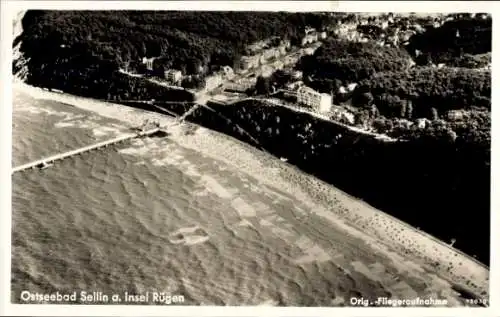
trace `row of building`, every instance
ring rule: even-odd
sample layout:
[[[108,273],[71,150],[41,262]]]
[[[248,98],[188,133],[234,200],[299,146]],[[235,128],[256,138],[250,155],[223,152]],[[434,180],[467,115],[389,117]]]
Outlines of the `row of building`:
[[[269,60],[274,58],[276,59],[286,54],[291,45],[289,40],[281,41],[280,45],[276,47],[265,48],[260,51],[254,51],[253,55],[243,56],[240,61],[240,68],[242,71],[246,71],[250,69],[259,67],[261,65],[266,64]]]

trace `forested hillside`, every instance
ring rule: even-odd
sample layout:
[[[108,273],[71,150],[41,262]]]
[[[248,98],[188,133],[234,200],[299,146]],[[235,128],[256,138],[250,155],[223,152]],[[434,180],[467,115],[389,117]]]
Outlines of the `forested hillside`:
[[[448,63],[458,65],[460,60],[466,56],[470,57],[471,55],[482,54],[491,52],[492,46],[492,18],[487,16],[484,18],[477,18],[465,17],[445,22],[440,28],[430,28],[424,33],[413,36],[407,48],[413,54],[415,54],[415,50],[419,50],[425,58],[425,62],[430,61],[436,63]]]
[[[491,136],[491,71],[484,67],[491,64],[491,18],[465,18],[431,25],[410,38],[409,45],[383,44],[378,28],[362,27],[356,28],[370,35],[362,41],[333,38],[326,39],[314,53],[301,58],[296,68],[303,71],[303,83],[319,91],[333,94],[336,110],[348,112],[352,115],[349,125],[398,138],[400,142],[387,143],[350,130],[334,122],[322,123],[312,117],[279,108],[278,120],[265,121],[270,108],[258,103],[247,106],[258,114],[251,120],[237,112],[239,107],[221,107],[226,115],[233,113],[234,121],[258,135],[271,153],[289,158],[289,162],[419,227],[419,219],[440,219],[444,221],[423,221],[431,227],[422,229],[439,233],[443,222],[458,224],[444,238],[457,237],[467,245],[467,251],[474,255],[475,237],[483,247],[476,253],[488,263],[490,160]],[[338,25],[334,19],[355,23],[356,17],[353,13],[345,18],[317,13],[249,12],[48,11],[28,11],[22,22],[24,31],[13,44],[21,43],[22,63],[14,62],[14,72],[28,68],[27,84],[59,89],[72,94],[119,101],[126,99],[155,99],[160,104],[166,100],[192,100],[193,96],[185,91],[166,88],[119,72],[120,68],[132,70],[139,68],[143,57],[155,57],[154,68],[176,68],[188,75],[205,74],[213,67],[225,65],[234,66],[244,52],[246,44],[274,36],[299,44],[306,25],[320,30],[327,26]],[[260,94],[269,93],[271,81],[274,87],[282,88],[295,79],[292,72],[278,71],[265,80],[259,75],[255,89]],[[228,134],[235,133],[234,125],[219,119],[212,121],[206,113],[197,121]],[[394,23],[389,29],[403,29],[421,22],[407,18]],[[303,132],[286,130],[302,125],[312,136],[306,143],[298,136]],[[275,134],[262,133],[265,124],[271,124],[270,131],[280,131]],[[164,103],[170,107],[187,111],[184,105]],[[316,125],[314,129],[309,128],[312,119]],[[347,86],[356,87],[350,92]]]
[[[108,96],[112,99],[127,98],[132,95],[157,97],[165,95],[166,89],[145,83],[140,79],[131,79],[115,72],[121,67],[133,69],[139,67],[140,60],[144,57],[158,57],[155,67],[177,68],[188,74],[205,71],[212,66],[228,65],[233,66],[238,59],[245,45],[275,35],[291,39],[296,42],[307,24],[318,28],[331,19],[327,16],[311,13],[247,12],[139,11],[43,11],[38,10],[27,12],[22,22],[24,33],[15,40],[14,45],[22,41],[20,50],[26,59],[29,70],[28,83],[60,89],[72,93],[101,98]],[[18,71],[14,63],[14,72]]]

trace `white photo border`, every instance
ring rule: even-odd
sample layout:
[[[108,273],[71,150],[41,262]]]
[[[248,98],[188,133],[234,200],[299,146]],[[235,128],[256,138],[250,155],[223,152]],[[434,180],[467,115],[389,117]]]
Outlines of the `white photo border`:
[[[3,180],[0,189],[1,216],[0,225],[1,242],[0,281],[0,314],[14,316],[22,315],[35,316],[103,316],[107,315],[130,316],[299,316],[379,316],[383,317],[398,316],[433,316],[456,316],[500,317],[500,254],[494,251],[500,251],[500,218],[498,214],[500,207],[500,191],[493,181],[500,180],[498,164],[493,163],[491,167],[492,179],[491,193],[492,200],[491,215],[490,307],[486,308],[332,308],[265,307],[163,306],[72,305],[40,305],[10,304],[11,213],[12,99],[12,19],[18,11],[28,9],[83,9],[116,10],[128,9],[137,10],[201,10],[222,11],[226,10],[259,11],[329,11],[362,12],[482,12],[492,13],[493,18],[493,34],[500,34],[497,18],[500,7],[500,3],[493,1],[326,1],[26,1],[0,0],[1,26],[1,37],[0,72],[1,76],[0,95],[2,99],[0,109],[0,144],[2,148],[0,174]],[[492,162],[499,162],[498,153],[500,144],[495,135],[500,135],[500,110],[492,106]],[[492,87],[500,86],[499,75],[496,67],[500,50],[498,36],[493,36],[492,65]],[[500,100],[499,90],[492,89],[492,105]]]

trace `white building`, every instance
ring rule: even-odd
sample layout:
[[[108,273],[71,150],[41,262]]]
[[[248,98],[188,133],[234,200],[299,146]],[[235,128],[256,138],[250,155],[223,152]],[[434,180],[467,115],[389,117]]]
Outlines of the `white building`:
[[[451,110],[447,113],[448,119],[453,121],[462,120],[465,116],[463,111],[459,110]]]
[[[281,55],[285,55],[287,51],[287,47],[284,45],[280,45],[278,48],[280,56]]]
[[[342,118],[348,122],[350,124],[354,124],[355,122],[355,118],[354,114],[353,114],[349,112],[345,112],[343,113],[342,114]]]
[[[147,70],[153,70],[153,63],[155,59],[154,57],[150,58],[143,57],[142,63],[146,65]]]
[[[172,70],[166,70],[165,73],[165,79],[170,82],[176,84],[180,82],[182,78],[182,73],[180,72],[182,71],[170,69]]]
[[[313,55],[315,51],[315,49],[311,47],[307,48],[304,49],[304,54],[309,55]]]
[[[332,99],[331,95],[318,92],[306,86],[303,86],[298,89],[297,94],[297,99],[299,103],[309,106],[321,113],[324,113],[330,111],[332,107]]]
[[[278,58],[281,54],[279,49],[277,48],[270,48],[263,51],[263,56],[266,60],[275,57],[273,58]]]
[[[216,88],[222,85],[223,81],[222,74],[220,73],[216,73],[214,74],[206,77],[205,80],[205,90],[208,91],[214,90]]]
[[[332,118],[336,120],[342,120],[346,121],[350,124],[354,124],[355,122],[355,118],[354,114],[348,111],[337,106],[332,108]]]

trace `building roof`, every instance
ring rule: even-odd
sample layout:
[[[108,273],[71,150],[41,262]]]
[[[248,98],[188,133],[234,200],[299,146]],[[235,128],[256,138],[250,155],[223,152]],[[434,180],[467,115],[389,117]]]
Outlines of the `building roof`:
[[[241,60],[246,61],[253,60],[259,58],[259,55],[244,55],[246,56],[242,56],[241,59]]]
[[[317,92],[313,89],[307,86],[302,86],[299,88],[299,92],[307,92],[314,93],[318,94],[318,92]]]

